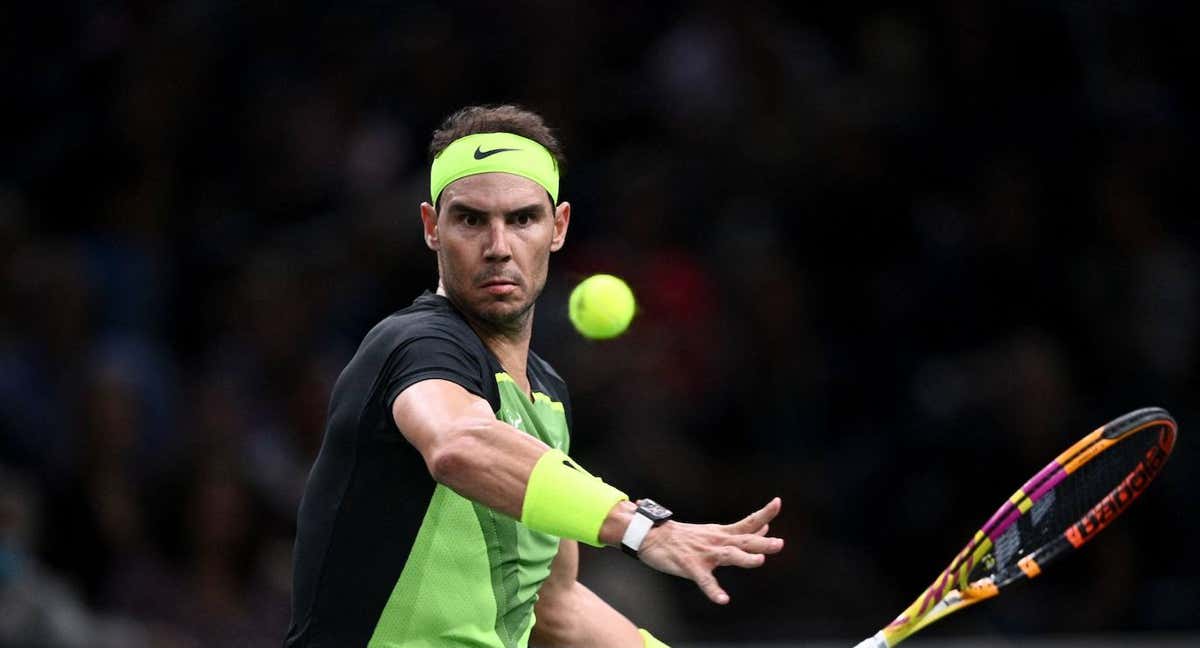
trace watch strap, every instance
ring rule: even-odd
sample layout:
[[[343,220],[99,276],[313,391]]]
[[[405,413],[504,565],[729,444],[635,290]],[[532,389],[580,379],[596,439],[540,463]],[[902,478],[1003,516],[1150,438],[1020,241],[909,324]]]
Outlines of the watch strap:
[[[655,525],[653,520],[639,511],[634,513],[621,541],[621,547],[624,552],[629,555],[636,558],[641,545],[648,533]]]

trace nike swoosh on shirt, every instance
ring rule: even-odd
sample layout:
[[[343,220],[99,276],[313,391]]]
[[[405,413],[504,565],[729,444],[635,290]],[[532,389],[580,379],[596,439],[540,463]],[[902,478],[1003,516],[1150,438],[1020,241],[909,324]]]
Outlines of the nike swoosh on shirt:
[[[495,154],[508,151],[517,151],[521,149],[509,148],[499,148],[486,151],[482,151],[480,147],[478,147],[474,153],[474,159],[479,160],[483,159]]]

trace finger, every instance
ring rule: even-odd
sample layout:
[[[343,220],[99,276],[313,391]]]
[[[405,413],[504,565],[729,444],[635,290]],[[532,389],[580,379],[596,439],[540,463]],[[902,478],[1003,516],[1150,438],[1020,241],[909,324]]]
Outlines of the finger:
[[[769,530],[770,524],[764,524],[761,528],[753,532],[754,535],[765,536]]]
[[[734,530],[741,533],[750,533],[768,523],[777,516],[781,508],[781,500],[777,497],[771,500],[767,505],[744,518],[740,521],[730,526]]]
[[[738,536],[730,545],[746,552],[757,554],[772,554],[777,553],[783,549],[783,540],[779,538],[765,537],[752,534]]]
[[[755,568],[761,566],[765,561],[766,557],[761,553],[749,553],[733,546],[726,546],[719,551],[717,557],[717,562],[718,566],[732,566],[744,568]]]
[[[718,604],[723,605],[729,602],[729,596],[719,585],[716,578],[709,571],[700,570],[694,575],[693,579],[699,587],[710,600]]]

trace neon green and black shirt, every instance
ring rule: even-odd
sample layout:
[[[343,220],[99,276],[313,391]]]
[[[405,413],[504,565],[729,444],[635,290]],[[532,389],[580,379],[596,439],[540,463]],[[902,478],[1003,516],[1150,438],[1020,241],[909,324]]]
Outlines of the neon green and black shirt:
[[[533,606],[558,548],[558,538],[528,529],[515,520],[464,498],[432,480],[420,454],[404,438],[391,417],[391,402],[406,387],[426,379],[446,379],[487,400],[500,419],[558,449],[568,453],[570,408],[566,384],[548,364],[530,352],[527,370],[534,398],[525,395],[446,298],[426,292],[407,308],[387,318],[370,331],[334,386],[325,436],[300,505],[294,557],[293,612],[285,646],[313,648],[462,646],[508,648],[526,645],[534,621]]]

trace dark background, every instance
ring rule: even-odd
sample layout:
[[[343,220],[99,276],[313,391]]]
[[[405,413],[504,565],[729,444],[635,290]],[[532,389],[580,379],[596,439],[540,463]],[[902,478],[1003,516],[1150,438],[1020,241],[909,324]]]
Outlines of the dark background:
[[[907,604],[1016,487],[1082,434],[1129,409],[1161,404],[1182,423],[1177,454],[1141,502],[1097,541],[1044,575],[930,631],[953,636],[1200,629],[1200,525],[1195,516],[1200,261],[1193,195],[1196,33],[1179,2],[942,2],[917,8],[863,4],[792,10],[754,1],[618,3],[150,2],[7,3],[0,13],[5,113],[0,190],[0,645],[30,645],[277,645],[286,626],[295,506],[322,433],[330,386],[367,329],[435,283],[435,265],[420,236],[417,204],[428,195],[427,137],[443,116],[468,103],[518,102],[542,113],[558,128],[569,158],[561,196],[574,204],[572,228],[538,309],[533,346],[569,380],[575,406],[574,455],[630,494],[655,496],[689,520],[731,521],[780,494],[785,508],[774,529],[789,546],[757,573],[720,572],[734,603],[712,607],[690,583],[651,573],[615,552],[584,551],[582,579],[664,640],[866,637]],[[628,278],[642,307],[630,333],[614,342],[587,343],[566,323],[566,294],[580,278],[601,270]]]

